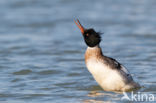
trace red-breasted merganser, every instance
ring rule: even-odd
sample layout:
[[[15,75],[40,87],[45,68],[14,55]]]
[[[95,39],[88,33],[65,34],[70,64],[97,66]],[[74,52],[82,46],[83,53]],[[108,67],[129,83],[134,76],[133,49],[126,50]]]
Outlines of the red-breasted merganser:
[[[93,29],[92,28],[88,29],[84,28],[80,23],[78,19],[77,18],[77,23],[75,20],[76,25],[78,26],[81,31],[82,35],[83,33],[84,40],[88,47],[85,54],[85,62],[87,67],[89,71],[100,86],[106,91],[121,91],[119,92],[129,91],[135,89],[140,88],[140,85],[134,81],[132,77],[128,71],[124,66],[114,59],[103,55],[102,51],[99,45],[101,41],[101,37],[99,32],[97,32]]]

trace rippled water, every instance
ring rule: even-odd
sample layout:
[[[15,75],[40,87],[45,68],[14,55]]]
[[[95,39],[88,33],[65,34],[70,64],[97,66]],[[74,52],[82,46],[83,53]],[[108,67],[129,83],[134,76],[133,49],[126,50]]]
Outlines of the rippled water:
[[[115,58],[127,67],[133,76],[135,80],[145,87],[138,91],[143,92],[156,93],[156,76],[155,78],[156,70],[156,24],[156,0],[105,0],[101,1],[89,0],[48,0],[1,0],[0,3],[0,76],[0,103],[74,103],[102,103],[106,102],[110,103],[119,102],[126,102],[119,99],[124,95],[119,93],[107,92],[103,91],[97,84],[85,66],[84,59],[84,55],[86,47],[80,32],[72,20],[75,18],[79,18],[82,24],[86,27],[94,27],[95,30],[103,32],[101,46],[105,55],[110,56]]]

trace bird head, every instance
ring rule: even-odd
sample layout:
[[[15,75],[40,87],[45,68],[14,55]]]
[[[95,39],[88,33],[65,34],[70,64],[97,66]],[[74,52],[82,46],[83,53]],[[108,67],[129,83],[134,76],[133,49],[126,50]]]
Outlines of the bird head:
[[[100,43],[101,39],[100,33],[95,31],[93,28],[91,28],[87,29],[83,27],[78,19],[77,18],[77,22],[76,20],[75,23],[81,31],[82,34],[84,38],[85,42],[87,45],[87,46],[91,47],[95,47],[96,46]]]

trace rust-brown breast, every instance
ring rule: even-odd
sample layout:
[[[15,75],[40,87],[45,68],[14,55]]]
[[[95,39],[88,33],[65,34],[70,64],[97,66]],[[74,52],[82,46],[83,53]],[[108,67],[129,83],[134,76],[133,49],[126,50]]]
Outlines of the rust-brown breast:
[[[98,61],[102,56],[102,52],[100,47],[88,48],[90,47],[88,47],[85,54],[85,62],[87,62],[87,60],[94,58],[96,58]]]

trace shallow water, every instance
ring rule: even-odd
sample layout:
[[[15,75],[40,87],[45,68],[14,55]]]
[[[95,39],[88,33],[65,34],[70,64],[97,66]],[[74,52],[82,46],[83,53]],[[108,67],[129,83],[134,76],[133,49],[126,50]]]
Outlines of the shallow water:
[[[103,102],[112,103],[119,103],[123,102],[128,103],[127,101],[122,101],[120,100],[123,95],[119,93],[107,92],[103,91],[97,84],[85,66],[84,59],[84,55],[86,47],[80,32],[72,20],[75,18],[79,18],[82,24],[87,28],[94,27],[96,31],[100,31],[103,32],[101,46],[105,55],[115,58],[129,69],[135,80],[145,87],[139,90],[139,92],[156,93],[156,62],[156,5],[156,0],[115,0],[117,1],[109,0],[98,1],[92,0],[81,0],[77,1],[67,0],[13,0],[0,0],[0,6],[0,51],[0,103],[59,103],[63,102],[68,103],[105,103]]]

